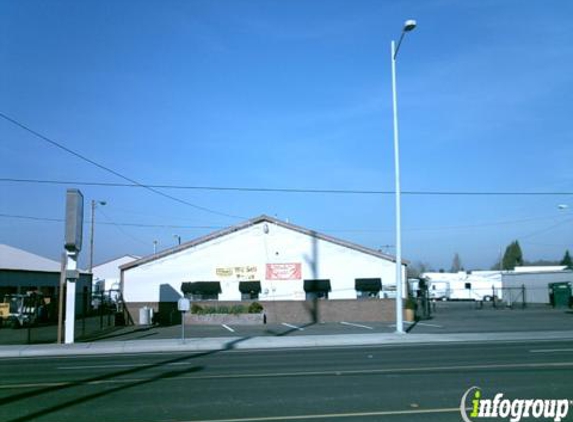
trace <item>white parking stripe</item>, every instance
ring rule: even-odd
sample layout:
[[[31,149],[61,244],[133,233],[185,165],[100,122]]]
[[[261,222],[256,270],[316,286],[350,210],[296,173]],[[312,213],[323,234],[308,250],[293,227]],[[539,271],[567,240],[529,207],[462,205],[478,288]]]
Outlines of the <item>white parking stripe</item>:
[[[367,329],[372,330],[375,328],[369,326],[353,323],[345,322],[343,321],[339,324],[350,326]]]
[[[235,332],[236,331],[227,325],[226,324],[222,324],[222,328],[223,327],[229,331],[231,332]]]
[[[300,327],[290,324],[286,323],[282,323],[282,325],[287,327],[301,331],[305,330],[304,329]]]

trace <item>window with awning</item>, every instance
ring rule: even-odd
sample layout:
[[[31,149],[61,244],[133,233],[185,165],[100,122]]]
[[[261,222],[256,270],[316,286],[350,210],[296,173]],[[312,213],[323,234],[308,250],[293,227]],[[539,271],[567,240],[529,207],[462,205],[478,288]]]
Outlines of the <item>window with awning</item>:
[[[260,281],[244,281],[239,283],[239,290],[241,293],[241,300],[253,300],[258,299],[261,292],[261,285]]]
[[[185,296],[191,297],[192,300],[218,300],[218,296],[221,292],[220,282],[216,281],[203,281],[199,282],[182,282],[181,290]]]
[[[304,280],[304,290],[306,293],[306,300],[324,299],[328,299],[328,294],[331,290],[331,285],[330,280],[326,279],[315,279],[311,280]]]
[[[355,280],[355,289],[357,292],[357,298],[378,298],[381,290],[382,290],[382,283],[380,278],[360,278]]]

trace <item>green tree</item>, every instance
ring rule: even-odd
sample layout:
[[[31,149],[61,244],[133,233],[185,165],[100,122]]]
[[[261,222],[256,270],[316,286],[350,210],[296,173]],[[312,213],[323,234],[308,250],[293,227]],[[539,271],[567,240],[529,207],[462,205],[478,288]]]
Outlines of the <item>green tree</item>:
[[[463,267],[462,264],[461,259],[458,253],[455,253],[450,270],[450,272],[455,273],[460,272],[458,271],[463,271]]]
[[[568,269],[572,269],[573,267],[573,261],[568,250],[567,249],[563,258],[560,263],[560,265],[568,266],[567,267]]]
[[[523,265],[523,256],[521,248],[518,241],[516,240],[506,247],[505,253],[502,259],[502,265],[504,270],[513,270],[517,266]]]
[[[423,273],[432,271],[431,266],[427,263],[419,261],[413,263],[407,267],[407,272],[408,278],[416,278],[420,277]]]

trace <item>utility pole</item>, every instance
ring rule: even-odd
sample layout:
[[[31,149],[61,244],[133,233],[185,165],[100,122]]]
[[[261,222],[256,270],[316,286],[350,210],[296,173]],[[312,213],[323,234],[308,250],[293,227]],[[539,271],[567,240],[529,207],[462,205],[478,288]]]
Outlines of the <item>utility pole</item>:
[[[93,200],[91,202],[91,216],[90,239],[90,250],[89,261],[88,272],[92,274],[93,264],[94,242],[94,237],[95,215],[95,210],[97,205],[105,206],[107,202],[103,201],[99,201]]]

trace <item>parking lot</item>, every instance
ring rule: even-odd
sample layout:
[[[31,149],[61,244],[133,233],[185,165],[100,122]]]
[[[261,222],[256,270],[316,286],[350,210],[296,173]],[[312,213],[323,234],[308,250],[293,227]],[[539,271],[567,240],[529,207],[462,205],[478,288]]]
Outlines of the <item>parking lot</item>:
[[[530,306],[524,309],[519,308],[511,309],[501,306],[494,308],[491,303],[486,304],[480,309],[475,302],[436,302],[432,318],[414,323],[405,323],[406,330],[413,333],[444,334],[451,333],[508,332],[573,330],[573,310],[561,309],[553,309],[548,306]],[[185,325],[185,338],[281,336],[327,335],[382,333],[389,333],[395,331],[395,325],[388,322],[343,321],[308,324],[296,324],[286,321],[278,324],[244,325]],[[82,326],[80,322],[76,326],[76,341],[107,341],[149,339],[165,339],[182,338],[182,325],[166,326],[141,326],[113,327],[92,335],[82,335]],[[55,326],[15,330],[7,328],[0,329],[0,344],[20,344],[51,343],[55,342]]]
[[[437,302],[431,319],[404,324],[409,332],[434,334],[451,333],[506,332],[573,330],[573,310],[553,309],[547,306],[531,306],[524,309],[510,309],[503,307],[493,308],[492,304],[487,304],[482,308],[478,308],[474,302]],[[184,335],[188,338],[227,337],[284,336],[385,333],[395,332],[395,324],[385,322],[340,321],[327,323],[303,324],[295,324],[287,322],[279,324],[251,325],[186,325]],[[122,340],[179,338],[182,334],[182,327],[179,325],[167,327],[147,327],[139,326],[125,327],[102,335],[91,340]]]

